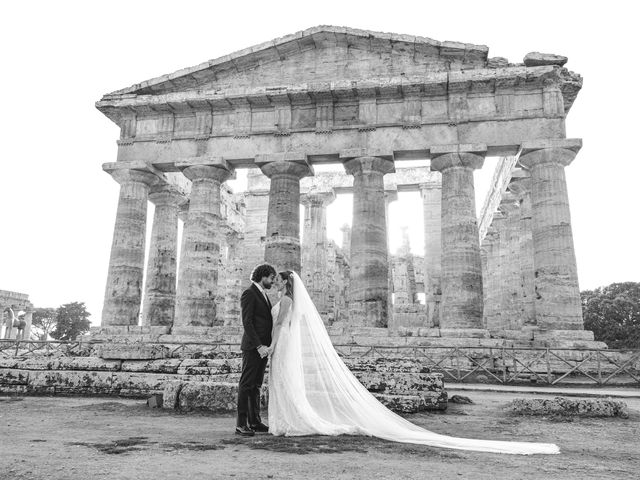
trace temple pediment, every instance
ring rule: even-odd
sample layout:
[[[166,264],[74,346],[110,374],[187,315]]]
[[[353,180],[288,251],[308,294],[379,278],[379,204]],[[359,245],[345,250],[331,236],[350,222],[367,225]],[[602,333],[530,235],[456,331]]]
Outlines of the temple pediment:
[[[249,88],[260,86],[282,87],[292,84],[347,81],[401,76],[419,76],[434,72],[481,68],[486,68],[488,48],[484,46],[452,42],[440,42],[429,38],[376,32],[339,27],[319,26],[295,33],[163,76],[145,81],[112,93],[106,96],[129,94],[144,95],[157,95],[176,92],[204,90],[208,91],[235,88]]]

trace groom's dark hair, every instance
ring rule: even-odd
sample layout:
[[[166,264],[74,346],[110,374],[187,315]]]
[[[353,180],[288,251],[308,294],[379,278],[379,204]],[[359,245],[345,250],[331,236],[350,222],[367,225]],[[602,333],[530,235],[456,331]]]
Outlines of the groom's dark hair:
[[[259,282],[264,277],[268,277],[273,274],[274,276],[276,273],[275,268],[269,264],[263,264],[256,266],[251,275],[251,280],[255,282]]]

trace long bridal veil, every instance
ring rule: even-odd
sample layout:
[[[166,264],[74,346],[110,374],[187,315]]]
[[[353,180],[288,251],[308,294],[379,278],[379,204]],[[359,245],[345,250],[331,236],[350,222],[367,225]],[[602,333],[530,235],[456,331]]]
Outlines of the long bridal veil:
[[[298,377],[290,379],[292,385],[297,385],[295,396],[302,399],[305,409],[311,408],[310,417],[316,419],[323,427],[317,433],[326,432],[326,425],[335,425],[338,433],[345,430],[345,426],[353,427],[352,431],[392,441],[464,450],[513,454],[555,454],[560,452],[555,444],[496,441],[459,438],[434,433],[415,425],[389,410],[376,399],[356,378],[342,361],[333,346],[323,322],[299,276],[293,272],[293,303],[289,318],[291,322],[289,329],[289,353],[298,358],[288,358],[296,368],[288,369],[291,374]]]

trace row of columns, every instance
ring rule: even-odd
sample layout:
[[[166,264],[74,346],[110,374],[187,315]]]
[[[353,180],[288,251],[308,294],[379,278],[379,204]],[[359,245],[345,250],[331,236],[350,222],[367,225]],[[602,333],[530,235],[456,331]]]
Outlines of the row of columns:
[[[233,170],[223,159],[207,159],[201,164],[176,164],[193,183],[183,237],[183,251],[176,283],[175,272],[179,196],[165,187],[157,188],[158,176],[143,169],[114,169],[111,173],[121,186],[103,313],[103,325],[136,325],[141,302],[147,198],[156,202],[144,316],[146,324],[208,326],[216,323],[216,295],[222,234],[220,210],[220,185],[233,174]],[[444,328],[483,328],[483,278],[476,216],[473,171],[484,165],[485,145],[434,146],[431,150],[431,169],[442,173],[441,190],[425,185],[422,191],[425,213],[426,273],[427,301],[435,303],[440,295],[440,326]],[[552,324],[557,328],[578,328],[582,321],[564,172],[579,147],[576,142],[559,140],[536,145],[523,145],[519,161],[531,174],[531,220],[531,224],[534,265],[535,316],[537,323]],[[353,218],[350,247],[350,286],[348,294],[350,321],[370,326],[386,327],[390,300],[384,175],[396,171],[390,156],[363,154],[342,157],[346,171],[354,177],[353,196]],[[255,162],[271,180],[264,254],[264,260],[281,268],[300,272],[301,254],[299,225],[300,179],[314,173],[305,159],[261,157]],[[441,209],[439,229],[435,211]]]
[[[504,193],[498,210],[483,242],[483,252],[485,260],[485,322],[488,329],[518,329],[529,327],[560,330],[584,329],[564,167],[570,164],[580,147],[580,140],[555,140],[536,145],[523,145],[519,158],[521,169],[514,171],[506,193]]]

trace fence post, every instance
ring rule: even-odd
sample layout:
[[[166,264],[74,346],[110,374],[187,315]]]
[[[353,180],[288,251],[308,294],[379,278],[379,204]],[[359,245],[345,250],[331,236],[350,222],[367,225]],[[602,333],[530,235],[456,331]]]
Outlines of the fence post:
[[[549,354],[549,348],[545,348],[545,356],[547,371],[547,382],[550,386],[552,384],[551,375],[551,370]]]

